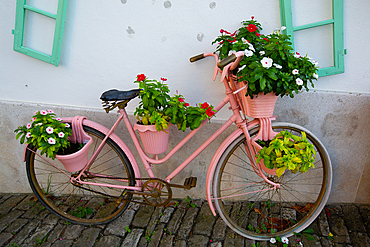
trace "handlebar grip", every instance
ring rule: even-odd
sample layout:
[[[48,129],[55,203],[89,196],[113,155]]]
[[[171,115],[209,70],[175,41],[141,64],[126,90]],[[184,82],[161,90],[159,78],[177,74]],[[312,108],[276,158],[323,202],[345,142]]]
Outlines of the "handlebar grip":
[[[194,62],[201,59],[205,58],[204,54],[205,53],[194,56],[190,58],[190,62]]]
[[[217,63],[217,65],[219,68],[223,68],[224,67],[230,63],[235,61],[237,58],[238,57],[234,54],[231,55],[223,59]]]

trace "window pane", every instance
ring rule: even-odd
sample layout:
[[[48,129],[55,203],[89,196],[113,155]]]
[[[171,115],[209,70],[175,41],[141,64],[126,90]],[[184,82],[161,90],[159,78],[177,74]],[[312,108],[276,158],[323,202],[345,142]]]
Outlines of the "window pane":
[[[303,56],[308,53],[310,57],[314,60],[318,61],[320,69],[321,68],[334,66],[334,62],[333,57],[334,57],[333,50],[333,24],[312,28],[294,32],[294,36],[295,50],[299,52]]]
[[[36,8],[53,14],[57,14],[58,0],[28,0],[27,3],[27,5],[31,6]]]
[[[331,19],[333,18],[332,11],[332,0],[292,0],[292,8],[293,22],[293,26],[298,26],[312,23],[325,20]]]
[[[55,20],[51,18],[35,13],[31,11],[26,11],[25,20],[25,25],[23,45],[24,46],[43,53],[48,55],[52,55],[53,40],[54,38]]]

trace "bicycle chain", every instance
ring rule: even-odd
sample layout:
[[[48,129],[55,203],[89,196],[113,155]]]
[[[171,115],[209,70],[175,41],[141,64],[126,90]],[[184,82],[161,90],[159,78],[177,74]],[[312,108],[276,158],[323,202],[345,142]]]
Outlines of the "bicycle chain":
[[[126,189],[124,189],[124,191],[118,198],[124,201],[146,205],[152,206],[154,205],[145,202],[145,200],[143,200],[143,202],[131,200],[125,199],[127,198],[121,198],[124,196],[128,193],[134,195],[135,193],[135,191],[130,191]],[[105,176],[107,177],[102,176],[101,178],[99,175],[99,178],[112,179],[116,179],[133,180],[147,180],[156,179],[168,184],[167,182],[161,179],[157,178],[127,178],[117,177],[113,177]],[[81,186],[84,184],[73,184],[72,182],[73,185],[85,190],[99,194],[104,196],[111,197],[113,197],[109,195],[84,187]],[[85,175],[89,176],[88,174]]]

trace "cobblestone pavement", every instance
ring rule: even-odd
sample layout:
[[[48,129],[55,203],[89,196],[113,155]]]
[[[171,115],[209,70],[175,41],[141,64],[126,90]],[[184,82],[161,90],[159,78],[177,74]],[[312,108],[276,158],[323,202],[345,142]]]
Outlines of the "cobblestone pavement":
[[[182,200],[174,200],[170,206],[159,208],[155,208],[138,204],[132,204],[120,218],[106,225],[96,226],[84,226],[71,224],[58,218],[42,207],[39,202],[34,202],[32,195],[0,195],[0,246],[81,246],[85,247],[96,246],[145,246],[149,247],[156,246],[164,247],[169,246],[207,246],[211,247],[232,246],[279,246],[268,242],[257,242],[243,238],[233,233],[223,222],[220,218],[212,215],[207,202],[200,200],[194,200],[195,207],[189,207],[189,202]],[[304,235],[300,237],[304,246],[370,246],[370,205],[328,205],[310,227],[314,231],[313,236],[315,241],[307,239]],[[289,246],[298,246],[297,237],[293,236],[289,240]]]

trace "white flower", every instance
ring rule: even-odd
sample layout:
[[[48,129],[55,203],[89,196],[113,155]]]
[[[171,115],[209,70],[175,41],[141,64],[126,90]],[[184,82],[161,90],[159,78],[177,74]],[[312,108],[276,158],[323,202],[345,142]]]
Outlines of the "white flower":
[[[30,129],[32,127],[32,123],[28,123],[26,126],[27,129]]]
[[[49,113],[47,111],[43,110],[39,112],[41,113],[39,114],[43,115],[47,115]]]
[[[42,123],[37,123],[39,124],[35,124],[40,126],[43,125]]]
[[[284,26],[282,26],[280,30],[285,30],[287,28]]]
[[[62,121],[62,119],[60,118],[56,118],[57,121]]]
[[[265,51],[260,51],[259,53],[260,55],[264,55],[265,53]]]
[[[236,51],[234,50],[230,50],[228,54],[228,56],[229,56],[236,53]]]
[[[275,63],[273,64],[277,69],[281,69],[283,67],[280,65]]]
[[[282,242],[283,243],[288,244],[289,242],[288,238],[284,237],[281,238]]]
[[[303,80],[302,80],[299,78],[296,79],[296,84],[299,85],[303,85]]]
[[[316,61],[311,61],[311,63],[312,63],[316,66],[318,66],[318,62]]]
[[[245,65],[241,66],[238,70],[238,72],[242,70],[247,66]]]
[[[245,50],[244,52],[245,56],[249,57],[252,56],[253,56],[253,52],[249,50]]]
[[[53,132],[53,128],[49,126],[49,127],[46,128],[46,132],[49,134],[52,134]]]
[[[49,113],[55,113],[50,109],[46,111]]]
[[[313,76],[314,78],[318,79],[319,77],[317,73],[314,73]]]
[[[67,123],[65,123],[65,127],[68,128],[70,128],[70,125]]]
[[[294,69],[292,72],[293,76],[294,75],[300,74],[299,73],[298,69]]]
[[[276,239],[275,238],[271,238],[270,241],[270,243],[274,244],[275,242],[276,244]]]
[[[54,144],[56,143],[55,139],[51,138],[49,138],[48,141],[48,143],[53,145]]]
[[[255,52],[254,46],[251,44],[249,44],[249,49]]]
[[[58,135],[59,138],[62,138],[66,135],[62,132],[59,132]]]
[[[294,57],[299,58],[302,56],[297,52],[294,54]]]
[[[274,61],[270,58],[264,57],[261,61],[263,67],[268,68],[270,68],[272,66],[273,62]]]
[[[31,137],[31,133],[29,131],[26,135],[27,138],[30,138]]]
[[[247,44],[248,42],[245,38],[241,38],[241,39],[243,43],[243,44]]]

